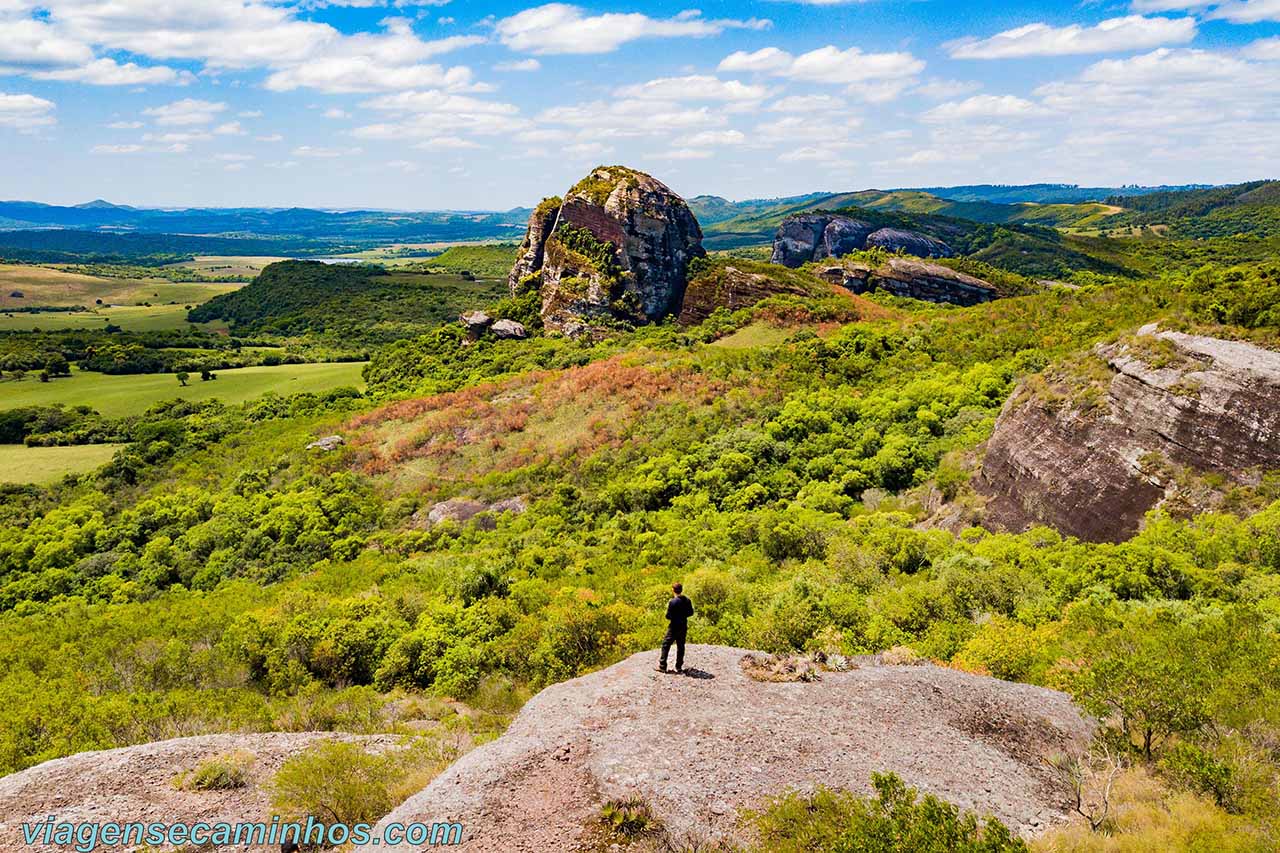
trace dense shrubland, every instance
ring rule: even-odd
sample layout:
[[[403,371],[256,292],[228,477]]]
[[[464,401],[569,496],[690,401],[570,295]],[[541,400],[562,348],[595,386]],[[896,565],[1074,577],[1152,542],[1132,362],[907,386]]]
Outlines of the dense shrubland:
[[[688,330],[661,324],[593,343],[543,337],[462,345],[457,326],[386,347],[368,367],[369,396],[387,407],[349,394],[263,401],[241,407],[175,404],[140,419],[128,447],[100,475],[47,490],[11,489],[0,515],[0,767],[8,771],[74,751],[223,728],[394,730],[398,696],[444,695],[507,712],[527,692],[658,643],[667,584],[681,578],[699,606],[694,639],[778,651],[874,652],[900,645],[955,667],[1062,688],[1103,719],[1105,747],[1133,767],[1131,809],[1116,808],[1109,832],[1134,832],[1140,803],[1165,802],[1244,839],[1272,830],[1280,754],[1280,489],[1274,476],[1234,493],[1226,511],[1186,518],[1154,514],[1140,534],[1119,546],[1079,543],[1042,528],[1017,535],[920,527],[943,499],[965,518],[973,456],[1017,379],[1152,319],[1264,338],[1273,330],[1270,267],[1247,267],[1117,283],[1106,279],[960,310],[879,298],[865,320],[836,327],[822,299],[777,298]],[[531,509],[484,524],[420,526],[416,510],[458,494],[492,498],[529,493]],[[771,322],[788,327],[767,345],[738,348],[707,343]],[[348,446],[330,454],[303,449],[315,434],[343,432]],[[839,796],[819,804],[824,812],[876,816]],[[534,304],[526,294],[499,311],[525,317]],[[803,803],[774,815],[780,827]]]

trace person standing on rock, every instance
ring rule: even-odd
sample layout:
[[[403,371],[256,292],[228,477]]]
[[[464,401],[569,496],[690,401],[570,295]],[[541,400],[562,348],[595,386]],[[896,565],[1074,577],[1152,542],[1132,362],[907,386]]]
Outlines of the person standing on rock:
[[[670,647],[675,644],[677,650],[675,668],[675,673],[683,673],[683,667],[688,626],[688,619],[694,615],[694,608],[689,598],[682,594],[682,583],[676,582],[672,588],[674,595],[667,605],[666,615],[669,625],[661,647],[661,658],[657,671],[668,672],[667,664]]]

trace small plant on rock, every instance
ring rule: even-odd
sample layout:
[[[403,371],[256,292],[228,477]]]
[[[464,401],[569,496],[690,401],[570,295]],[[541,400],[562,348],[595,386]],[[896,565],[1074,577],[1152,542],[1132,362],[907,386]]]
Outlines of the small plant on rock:
[[[637,797],[612,800],[605,803],[601,810],[601,821],[613,835],[632,838],[659,831],[661,824],[647,803]]]
[[[230,790],[247,787],[250,780],[249,772],[255,761],[255,755],[242,749],[233,752],[204,760],[192,770],[179,775],[174,781],[175,787],[185,790],[201,791]]]

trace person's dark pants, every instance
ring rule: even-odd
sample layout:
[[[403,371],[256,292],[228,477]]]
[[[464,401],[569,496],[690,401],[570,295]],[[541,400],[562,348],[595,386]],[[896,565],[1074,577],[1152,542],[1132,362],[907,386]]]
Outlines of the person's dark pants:
[[[669,651],[672,645],[676,645],[676,661],[675,666],[676,670],[683,670],[687,630],[687,626],[679,628],[670,625],[662,642],[660,666],[665,670],[667,666]]]

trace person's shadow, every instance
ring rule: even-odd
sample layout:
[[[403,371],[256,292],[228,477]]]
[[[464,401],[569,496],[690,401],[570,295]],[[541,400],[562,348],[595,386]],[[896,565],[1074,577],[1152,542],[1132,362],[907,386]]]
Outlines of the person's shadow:
[[[683,676],[698,679],[714,679],[715,677],[712,673],[695,668],[687,667],[683,671]]]

